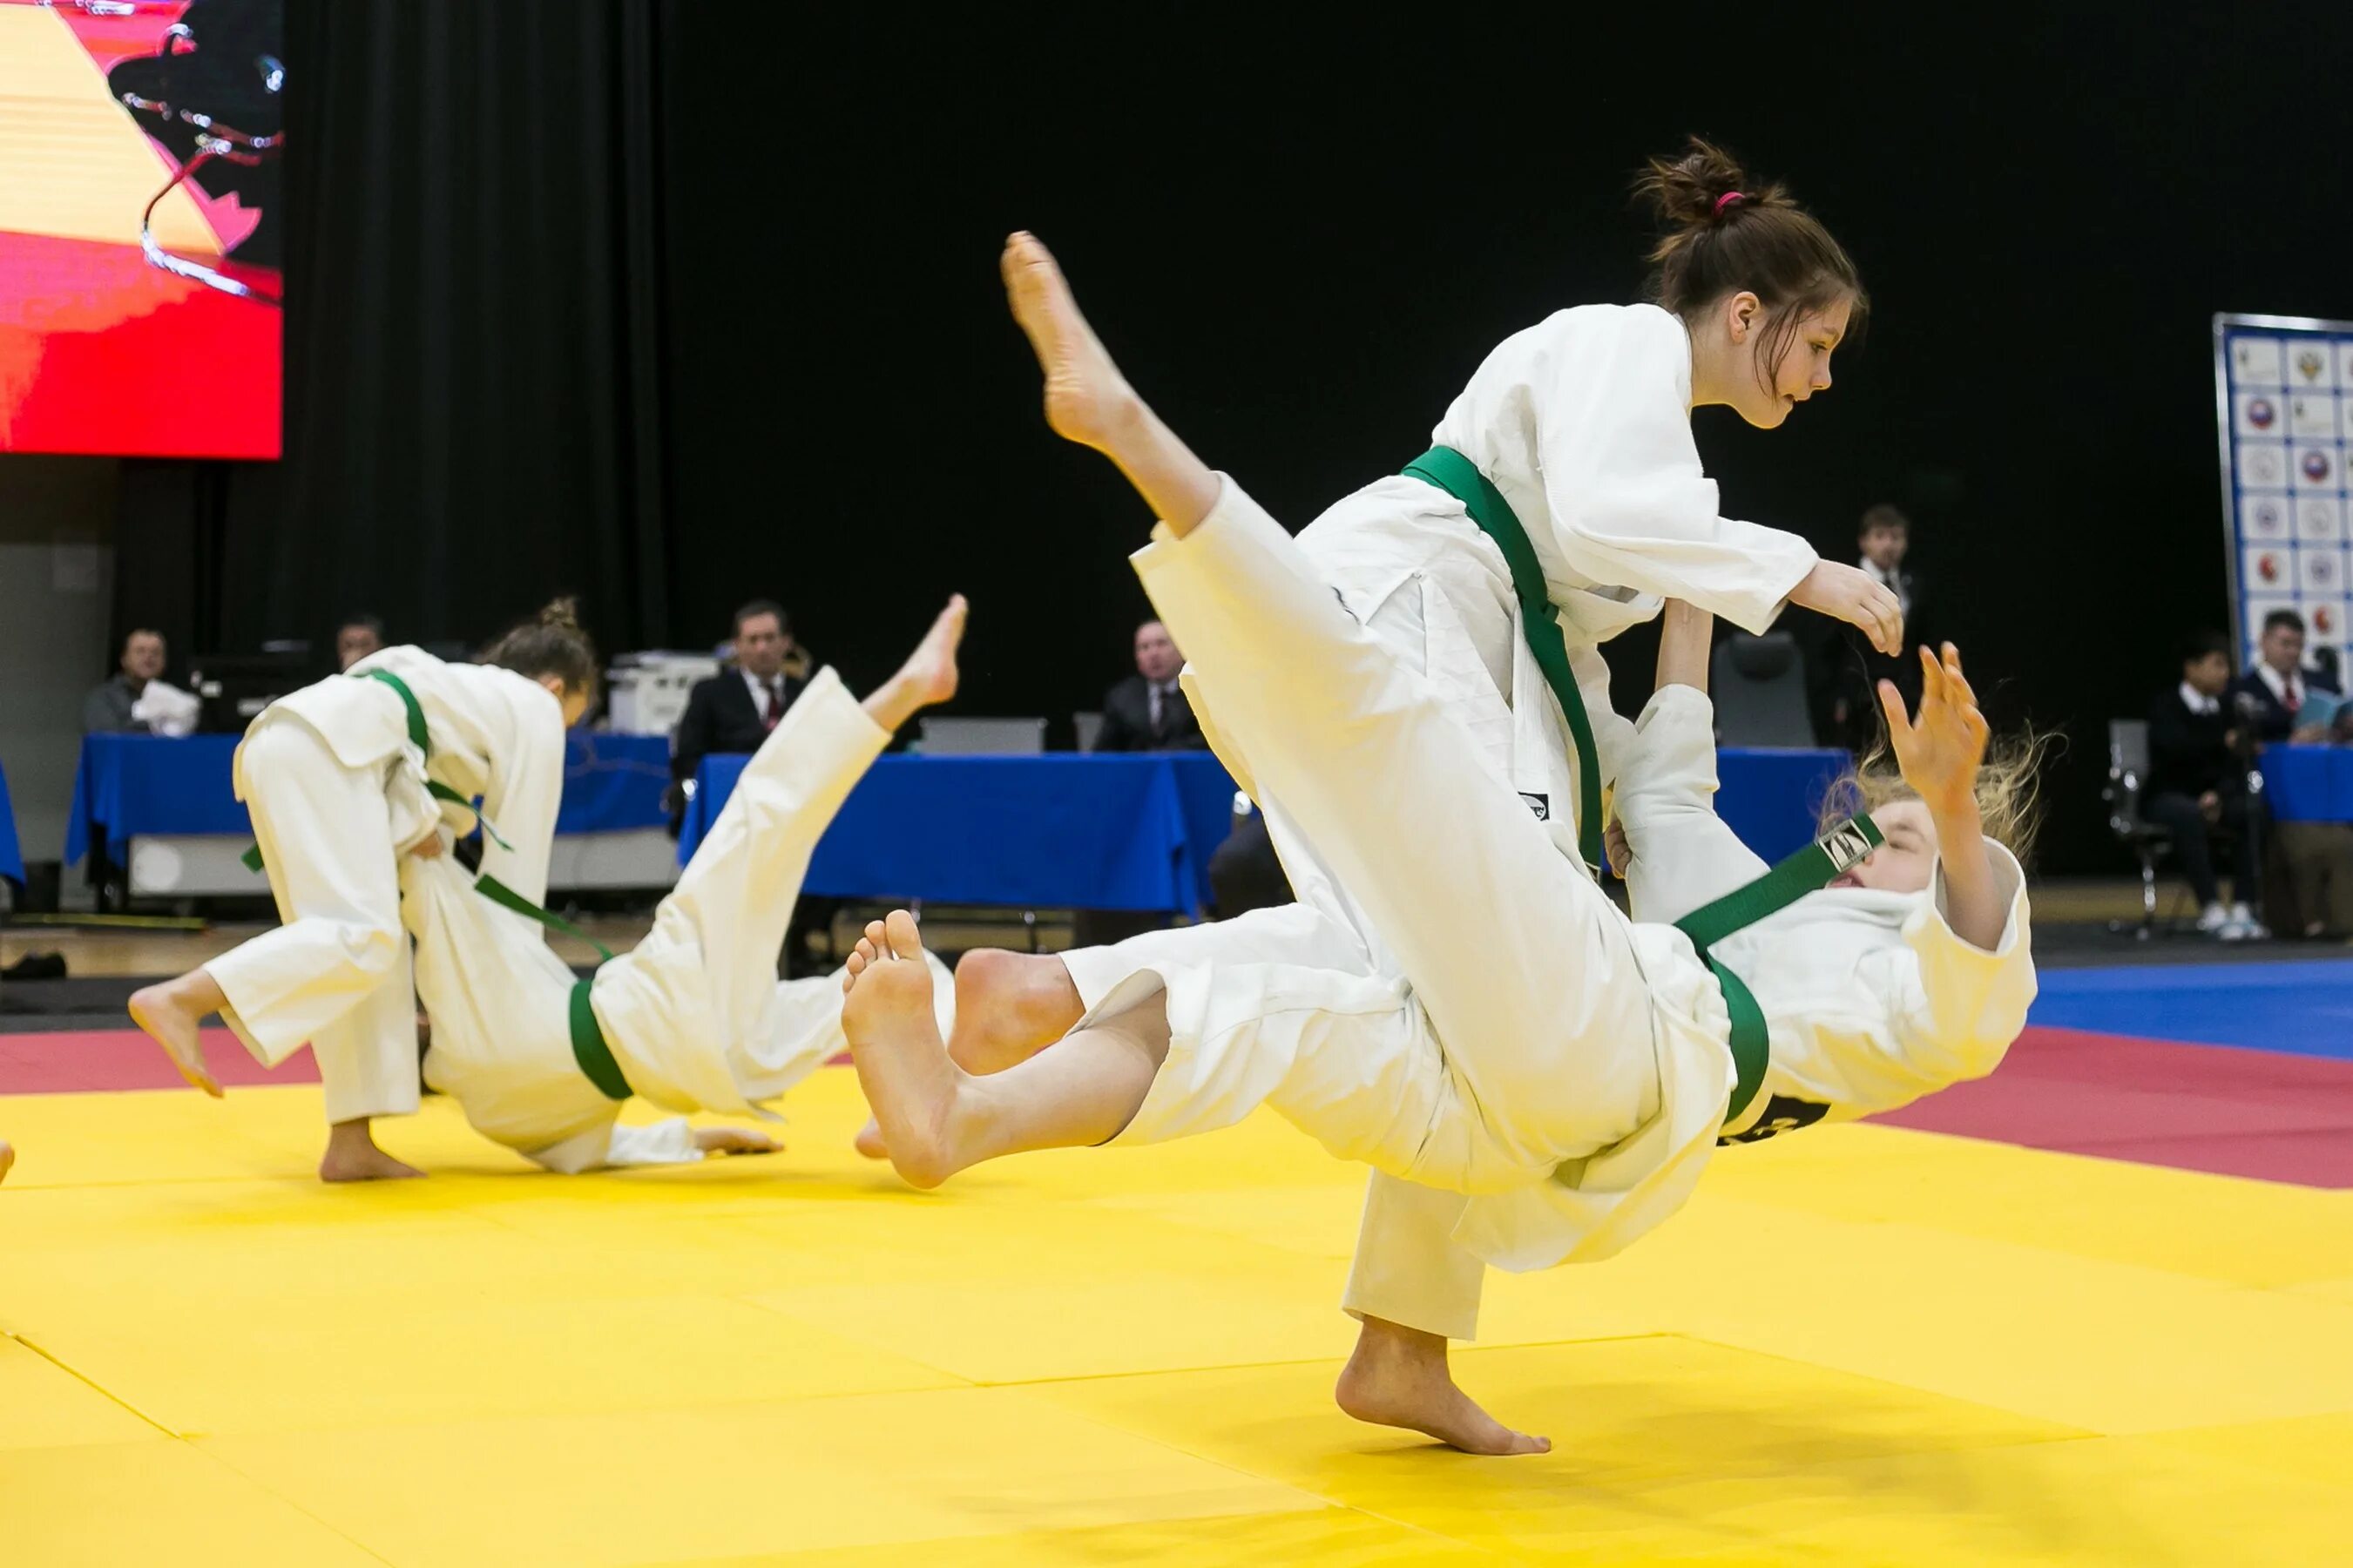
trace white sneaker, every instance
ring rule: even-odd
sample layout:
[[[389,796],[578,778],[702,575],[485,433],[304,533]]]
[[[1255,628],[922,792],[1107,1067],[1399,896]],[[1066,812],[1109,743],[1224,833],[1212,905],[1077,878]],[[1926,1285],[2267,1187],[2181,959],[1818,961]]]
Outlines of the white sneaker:
[[[2207,905],[2199,918],[2195,928],[2200,934],[2221,937],[2224,940],[2233,940],[2228,932],[2232,923],[2231,913],[2227,907],[2218,901]]]

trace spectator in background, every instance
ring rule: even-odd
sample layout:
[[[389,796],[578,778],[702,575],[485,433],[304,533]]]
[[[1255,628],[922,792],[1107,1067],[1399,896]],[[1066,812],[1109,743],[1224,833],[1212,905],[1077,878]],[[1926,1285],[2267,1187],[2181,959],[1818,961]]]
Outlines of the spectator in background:
[[[2298,724],[2298,719],[2312,691],[2336,692],[2334,683],[2319,672],[2303,668],[2306,637],[2306,624],[2297,611],[2282,609],[2266,615],[2258,647],[2258,663],[2232,688],[2234,698],[2242,699],[2257,741],[2267,742],[2292,741],[2301,743],[2321,743],[2328,738],[2327,724]]]
[[[121,652],[118,672],[88,694],[83,708],[82,723],[85,733],[152,733],[155,731],[150,719],[133,712],[152,682],[160,682],[168,658],[165,640],[159,631],[143,628],[131,631]]]
[[[2224,697],[2231,688],[2229,641],[2218,633],[2203,633],[2185,651],[2179,686],[2156,699],[2150,709],[2148,737],[2150,765],[2143,799],[2143,816],[2169,832],[2179,865],[2200,901],[2199,931],[2231,942],[2266,934],[2251,911],[2258,882],[2257,837],[2261,807],[2249,797],[2244,731]],[[2232,903],[2223,904],[2213,866],[2213,840],[2227,837],[2232,849]]]
[[[338,672],[346,672],[356,663],[383,649],[385,645],[383,622],[375,616],[363,614],[346,617],[338,629],[336,639]]]
[[[736,611],[731,651],[734,667],[698,683],[691,691],[673,740],[671,806],[673,834],[682,820],[685,796],[683,784],[693,778],[706,754],[754,752],[804,687],[786,670],[792,645],[786,612],[773,601],[755,600]]]
[[[1209,747],[1178,681],[1184,658],[1162,623],[1150,619],[1137,627],[1133,649],[1137,673],[1115,685],[1105,695],[1103,726],[1094,748],[1098,752],[1206,751]]]
[[[671,834],[675,838],[682,828],[689,786],[706,755],[754,752],[807,685],[806,662],[799,660],[784,608],[763,598],[745,605],[735,613],[730,652],[733,667],[694,686],[673,738],[670,804]],[[798,978],[812,971],[807,938],[813,931],[829,930],[839,900],[806,895],[797,901],[786,936],[785,973]]]
[[[2265,616],[2255,667],[2233,684],[2234,721],[2250,728],[2256,742],[2324,744],[2338,734],[2353,733],[2328,673],[2304,665],[2307,628],[2297,612],[2279,609]],[[2274,881],[2269,910],[2282,931],[2309,937],[2353,935],[2353,826],[2331,822],[2266,821],[2266,832],[2272,840],[2272,870],[2285,875]]]
[[[1812,717],[1818,740],[1861,754],[1876,743],[1882,725],[1875,685],[1880,679],[1893,679],[1911,705],[1917,706],[1920,675],[1915,648],[1927,640],[1919,626],[1919,581],[1907,565],[1910,524],[1906,515],[1892,504],[1878,503],[1863,511],[1858,526],[1857,545],[1860,568],[1895,595],[1904,613],[1906,647],[1902,657],[1892,658],[1878,652],[1852,627],[1821,619],[1809,649]]]

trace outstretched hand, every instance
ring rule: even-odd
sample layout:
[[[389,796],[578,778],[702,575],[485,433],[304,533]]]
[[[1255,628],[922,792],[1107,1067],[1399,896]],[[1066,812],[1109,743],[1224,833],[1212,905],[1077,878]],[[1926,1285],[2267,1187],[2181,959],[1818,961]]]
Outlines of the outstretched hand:
[[[1903,612],[1900,600],[1886,585],[1860,568],[1827,561],[1818,563],[1790,593],[1789,602],[1855,626],[1863,632],[1879,652],[1891,658],[1899,657],[1903,644]]]
[[[1916,717],[1907,717],[1903,698],[1891,680],[1878,681],[1877,691],[1887,721],[1889,736],[1905,784],[1938,816],[1974,808],[1976,778],[1989,747],[1989,729],[1964,672],[1957,647],[1948,642],[1943,645],[1941,659],[1924,646],[1920,650],[1923,676],[1923,694]]]

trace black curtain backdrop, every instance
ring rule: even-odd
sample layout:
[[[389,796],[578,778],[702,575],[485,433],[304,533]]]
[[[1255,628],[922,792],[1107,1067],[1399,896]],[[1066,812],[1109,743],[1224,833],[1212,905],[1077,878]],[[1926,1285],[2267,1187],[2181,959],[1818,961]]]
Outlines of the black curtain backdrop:
[[[1293,524],[1415,454],[1466,374],[1498,339],[1564,305],[1634,297],[1645,239],[1623,192],[1641,157],[1706,131],[1796,186],[1855,252],[1878,305],[1867,343],[1838,360],[1838,387],[1771,434],[1704,410],[1699,441],[1730,513],[1792,529],[1844,557],[1864,506],[1889,500],[1910,510],[1938,631],[1961,642],[1999,720],[2065,729],[2046,868],[2115,870],[2097,798],[2105,723],[2178,678],[2175,647],[2194,627],[2226,625],[2208,318],[2218,309],[2353,318],[2353,226],[2335,168],[2349,126],[2338,72],[2353,31],[2342,16],[2091,9],[1972,32],[1898,17],[1869,29],[1576,16],[1462,7],[1400,32],[1357,22],[1294,26],[1207,6],[978,17],[849,7],[776,17],[659,0],[343,0],[295,6],[288,454],[278,486],[216,487],[214,629],[233,641],[324,628],[348,605],[379,610],[401,637],[479,637],[561,587],[579,590],[607,647],[709,645],[751,595],[786,602],[805,641],[860,685],[882,676],[951,587],[976,600],[964,710],[1068,717],[1122,673],[1142,597],[1122,560],[1147,522],[1109,466],[1051,440],[994,273],[1001,235],[1029,226],[1056,246],[1110,345],[1178,430]],[[1650,640],[1612,647],[1625,710],[1649,690]]]

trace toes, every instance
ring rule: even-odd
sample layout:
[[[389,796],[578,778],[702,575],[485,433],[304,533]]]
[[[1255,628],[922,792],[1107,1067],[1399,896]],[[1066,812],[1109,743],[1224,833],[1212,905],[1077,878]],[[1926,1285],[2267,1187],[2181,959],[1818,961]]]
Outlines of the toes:
[[[903,910],[896,910],[890,912],[885,923],[886,934],[892,950],[900,959],[920,961],[923,950],[919,931],[911,912]]]

